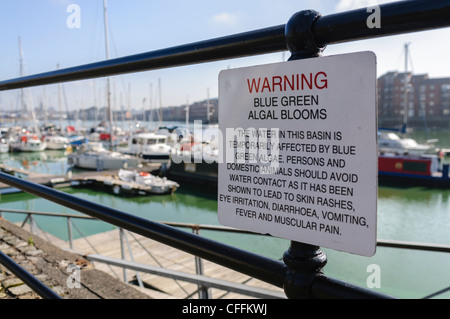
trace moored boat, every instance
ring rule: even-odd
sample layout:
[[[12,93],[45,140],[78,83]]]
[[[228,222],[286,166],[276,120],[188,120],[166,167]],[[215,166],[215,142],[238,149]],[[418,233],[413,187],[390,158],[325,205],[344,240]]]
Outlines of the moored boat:
[[[12,138],[9,143],[10,146],[12,151],[23,152],[29,152],[44,151],[46,148],[46,143],[40,140],[38,136],[34,134],[28,133],[23,133]]]
[[[432,144],[427,143],[422,145],[412,138],[402,137],[397,134],[393,132],[389,132],[379,131],[378,134],[378,147],[380,153],[395,153],[400,155],[403,154],[414,154],[416,155],[433,152],[434,148]]]
[[[140,172],[121,169],[118,172],[119,179],[123,181],[132,183],[132,182],[149,187],[150,191],[148,192],[155,194],[166,194],[173,193],[179,186],[179,184],[171,180],[169,180],[165,177],[161,177],[153,175],[148,172]]]
[[[7,143],[5,139],[2,138],[0,141],[0,153],[8,153],[10,149],[10,147],[8,143]]]
[[[432,154],[428,155],[410,155],[406,154],[400,155],[386,153],[378,155],[378,176],[380,184],[424,186],[444,188],[450,188],[449,163],[441,164],[441,158],[437,155]]]
[[[118,147],[117,150],[122,153],[139,157],[146,161],[154,163],[168,163],[171,151],[171,146],[167,144],[168,138],[166,135],[162,135],[153,133],[137,133],[130,136],[126,147]]]
[[[47,149],[54,150],[64,150],[68,147],[69,143],[69,139],[63,136],[55,135],[48,135],[44,137],[44,141],[47,145]]]
[[[69,165],[84,169],[94,169],[99,171],[104,170],[108,170],[124,168],[131,168],[136,167],[140,164],[140,160],[136,157],[127,155],[117,152],[110,151],[104,148],[102,143],[90,142],[81,145],[79,149],[67,155]]]
[[[166,167],[162,166],[161,168],[168,177],[169,178],[178,182],[183,183],[205,185],[215,187],[217,186],[218,178],[218,157],[216,156],[208,155],[200,153],[195,153],[187,152],[183,154],[174,153],[171,157],[170,163]]]

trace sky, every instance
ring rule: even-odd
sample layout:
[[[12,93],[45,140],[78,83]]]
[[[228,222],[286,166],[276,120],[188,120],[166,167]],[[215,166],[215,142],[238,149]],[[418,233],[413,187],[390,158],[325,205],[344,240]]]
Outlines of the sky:
[[[162,1],[148,0],[108,0],[107,7],[110,58],[121,57],[215,38],[285,24],[294,13],[307,9],[313,9],[324,15],[392,1],[384,0],[230,0],[225,1],[183,0]],[[64,68],[101,61],[106,58],[103,11],[103,0],[0,0],[0,81],[20,77],[19,37],[23,54],[24,75],[31,75],[53,70],[59,67]],[[218,96],[218,77],[220,70],[283,61],[289,57],[288,51],[272,54],[158,70],[148,71],[113,77],[111,84],[112,107],[116,110],[120,108],[149,109],[193,103]],[[450,77],[450,40],[450,28],[441,29],[327,46],[323,56],[369,50],[375,52],[377,59],[377,76],[390,71],[404,71],[404,44],[409,42],[409,69],[417,74],[426,73],[431,77]],[[106,105],[106,78],[63,83],[65,97],[62,108],[71,110]],[[60,107],[57,84],[30,88],[33,104],[44,103],[55,108]],[[3,110],[16,110],[19,102],[17,90],[0,92],[0,103]],[[78,19],[74,19],[72,4],[78,5],[79,11]]]

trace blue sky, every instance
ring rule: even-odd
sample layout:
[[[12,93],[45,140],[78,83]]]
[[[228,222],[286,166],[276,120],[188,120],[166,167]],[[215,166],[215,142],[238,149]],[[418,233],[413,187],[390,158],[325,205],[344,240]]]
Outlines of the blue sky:
[[[295,12],[305,9],[314,9],[324,15],[388,1],[354,0],[234,0],[222,1],[184,0],[163,1],[145,0],[108,0],[108,14],[110,30],[110,58],[145,52],[286,23]],[[62,68],[105,60],[105,50],[103,16],[103,0],[0,0],[0,37],[2,45],[0,52],[0,80],[20,77],[19,38],[21,39],[24,56],[25,74],[30,75],[56,69],[57,63]],[[250,58],[236,59],[191,66],[145,72],[115,77],[113,83],[113,105],[117,110],[121,104],[128,106],[127,95],[129,87],[131,92],[131,107],[138,109],[159,106],[158,81],[161,81],[161,106],[179,105],[206,99],[208,90],[210,97],[217,97],[218,85],[217,78],[220,71],[224,69],[282,61],[289,54],[277,53]],[[433,77],[450,76],[450,64],[448,60],[450,49],[449,41],[441,40],[450,38],[450,28],[329,46],[323,54],[328,55],[367,50],[375,51],[377,58],[377,73],[381,75],[392,70],[404,70],[403,47],[405,42],[410,42],[411,60],[410,68],[416,73],[427,73]],[[64,83],[70,109],[92,106],[95,100],[101,105],[105,105],[105,79]],[[18,91],[0,92],[0,102],[4,109],[16,109]],[[70,4],[77,4],[80,9],[80,28],[69,28],[66,22],[71,13],[66,11]],[[45,95],[48,105],[58,106],[56,85],[45,86]],[[44,98],[44,87],[31,88],[34,103],[38,104]]]

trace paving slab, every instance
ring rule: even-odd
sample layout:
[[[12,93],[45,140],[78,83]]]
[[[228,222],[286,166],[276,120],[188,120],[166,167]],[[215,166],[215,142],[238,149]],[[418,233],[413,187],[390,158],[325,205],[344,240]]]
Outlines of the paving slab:
[[[100,270],[96,269],[93,265],[80,255],[60,249],[43,239],[4,219],[0,218],[0,250],[34,275],[63,299],[151,299],[148,295]],[[0,264],[0,299],[43,299],[33,291],[10,271]]]

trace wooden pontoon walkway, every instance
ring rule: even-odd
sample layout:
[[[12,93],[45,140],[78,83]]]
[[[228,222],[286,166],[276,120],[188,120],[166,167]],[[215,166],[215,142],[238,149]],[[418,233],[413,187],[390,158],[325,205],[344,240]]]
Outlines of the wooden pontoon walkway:
[[[148,266],[156,267],[192,275],[196,274],[195,256],[147,238],[126,231],[125,252],[125,260]],[[152,274],[127,270],[126,275],[127,281],[137,285],[136,288],[150,297],[158,299],[173,299],[198,298],[198,288],[196,284]],[[55,245],[61,248],[83,256],[89,260],[89,255],[100,255],[117,259],[122,259],[122,254],[119,229],[105,232],[74,240],[72,249],[69,247],[69,243],[47,234],[44,236]],[[258,290],[267,291],[268,295],[272,294],[276,298],[285,298],[282,289],[203,259],[203,275],[209,278],[226,281],[233,284],[243,284]],[[208,291],[210,299],[254,299],[254,297],[244,294],[229,292],[213,288]],[[93,262],[94,267],[120,280],[124,280],[124,272],[122,268],[105,264],[100,262]],[[138,287],[137,278],[144,284],[144,288]],[[131,247],[132,254],[131,256],[127,247]]]

